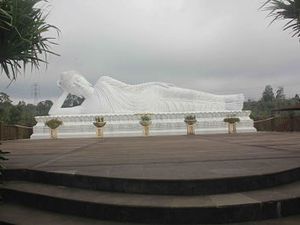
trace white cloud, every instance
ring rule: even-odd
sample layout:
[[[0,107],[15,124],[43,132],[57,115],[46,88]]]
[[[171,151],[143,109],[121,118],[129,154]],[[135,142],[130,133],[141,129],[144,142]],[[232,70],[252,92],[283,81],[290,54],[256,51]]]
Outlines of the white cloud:
[[[62,71],[71,70],[78,70],[94,83],[100,75],[111,75],[118,79],[131,83],[136,83],[156,80],[170,82],[180,86],[221,94],[226,93],[243,93],[250,98],[255,98],[259,97],[265,85],[284,86],[287,93],[291,96],[300,92],[297,80],[300,69],[299,61],[300,57],[300,45],[297,39],[292,39],[288,32],[282,32],[282,23],[275,23],[268,27],[270,20],[265,18],[266,14],[258,9],[264,1],[260,0],[234,0],[220,1],[198,0],[62,0],[51,0],[51,10],[48,21],[61,29],[59,44],[55,49],[62,56],[58,57],[50,57],[48,69],[26,73],[25,78],[21,77],[7,89],[4,89],[8,82],[4,75],[0,78],[0,89],[16,98],[30,98],[31,86],[34,82],[39,82],[42,98],[52,98],[60,93],[56,85],[56,81]]]

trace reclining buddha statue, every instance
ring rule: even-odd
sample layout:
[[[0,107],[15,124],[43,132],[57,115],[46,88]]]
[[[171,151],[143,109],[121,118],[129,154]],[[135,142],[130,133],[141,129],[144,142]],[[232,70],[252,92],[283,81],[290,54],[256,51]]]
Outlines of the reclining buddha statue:
[[[168,83],[156,82],[151,82],[134,85],[127,84],[107,76],[100,77],[94,86],[90,83],[81,75],[74,71],[62,72],[58,85],[63,91],[62,95],[55,102],[49,112],[50,115],[93,114],[105,113],[109,114],[130,113],[139,113],[146,112],[150,113],[169,112],[188,112],[238,111],[242,110],[244,98],[243,94],[229,95],[216,95],[199,91],[182,88],[176,86]],[[64,109],[62,106],[68,94],[74,95],[85,98],[81,105]]]

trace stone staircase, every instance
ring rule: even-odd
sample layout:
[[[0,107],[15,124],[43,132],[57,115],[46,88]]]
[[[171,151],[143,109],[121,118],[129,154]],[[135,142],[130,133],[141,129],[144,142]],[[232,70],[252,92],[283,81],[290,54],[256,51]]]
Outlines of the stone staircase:
[[[5,215],[1,215],[1,212],[9,208],[13,211],[25,206],[32,210],[36,209],[45,212],[58,213],[62,215],[70,215],[106,221],[158,224],[216,224],[262,220],[300,214],[300,167],[289,170],[268,174],[238,177],[232,177],[216,179],[188,180],[159,180],[133,179],[106,177],[98,177],[49,172],[34,170],[7,170],[5,174],[5,183],[0,186],[4,202],[0,207],[0,220],[5,223]]]

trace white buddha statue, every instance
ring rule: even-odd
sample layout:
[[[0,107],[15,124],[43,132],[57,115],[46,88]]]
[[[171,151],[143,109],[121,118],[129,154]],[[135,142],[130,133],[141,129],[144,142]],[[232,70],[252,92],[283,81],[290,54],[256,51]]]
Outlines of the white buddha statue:
[[[71,71],[62,73],[58,86],[62,87],[63,93],[53,105],[49,112],[50,115],[88,114],[115,113],[139,113],[146,112],[150,113],[167,112],[189,112],[212,111],[238,111],[242,110],[244,98],[243,94],[231,95],[216,95],[199,91],[181,88],[168,83],[152,82],[135,85],[127,84],[107,76],[101,76],[93,87],[79,72]],[[62,105],[69,93],[75,95],[86,98],[81,105],[68,108],[62,108]]]

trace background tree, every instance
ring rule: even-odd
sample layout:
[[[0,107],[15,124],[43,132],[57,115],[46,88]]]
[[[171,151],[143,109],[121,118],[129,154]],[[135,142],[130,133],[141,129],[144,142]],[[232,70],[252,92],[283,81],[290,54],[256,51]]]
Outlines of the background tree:
[[[72,107],[77,106],[82,104],[82,102],[86,99],[83,97],[79,97],[75,95],[69,94],[68,94],[65,101],[64,102],[62,106],[64,108]]]
[[[271,115],[271,111],[274,109],[284,108],[285,107],[295,105],[300,103],[300,100],[298,95],[296,93],[295,97],[291,98],[286,98],[283,87],[279,87],[276,91],[276,96],[274,97],[273,89],[271,85],[267,85],[264,90],[261,97],[258,101],[253,100],[249,100],[245,102],[244,103],[244,110],[251,110],[251,114],[250,117],[255,120],[265,119],[270,117]]]
[[[300,0],[269,0],[265,2],[261,8],[265,10],[269,11],[268,17],[273,17],[272,23],[277,20],[287,20],[287,23],[284,25],[283,30],[292,30],[292,37],[296,36],[296,37],[300,38]]]
[[[275,99],[278,100],[284,100],[285,99],[284,88],[281,86],[277,88],[279,89],[276,90],[276,94]]]
[[[48,113],[50,109],[53,104],[53,102],[49,100],[42,101],[40,102],[36,105],[31,104],[27,104],[23,101],[19,101],[19,103],[15,105],[14,105],[7,94],[3,93],[0,92],[0,122],[3,122],[7,124],[15,124],[28,126],[32,126],[36,124],[36,122],[34,118],[36,116],[43,116],[48,115]]]
[[[7,94],[3,92],[0,92],[0,103],[4,103],[7,102],[11,103],[12,102]]]
[[[298,94],[295,94],[294,99],[294,100],[296,103],[300,103],[300,98]]]
[[[36,4],[44,0],[0,0],[0,62],[1,72],[4,72],[10,80],[15,80],[19,71],[23,67],[24,71],[27,64],[31,64],[31,67],[39,68],[41,63],[47,63],[47,54],[56,54],[50,50],[50,46],[54,44],[51,40],[55,38],[45,36],[48,31],[52,29],[56,30],[58,33],[58,28],[52,25],[47,24],[45,20],[46,18],[42,9],[37,7]]]
[[[53,102],[49,100],[44,100],[46,101],[42,101],[37,104],[36,108],[36,112],[35,114],[39,116],[48,115],[48,113],[50,109],[53,104]]]
[[[10,110],[12,106],[12,102],[9,97],[6,93],[0,92],[0,121],[9,121],[10,119]]]
[[[263,92],[261,100],[264,102],[272,102],[275,98],[272,86],[271,85],[267,85],[266,84],[265,89]]]

